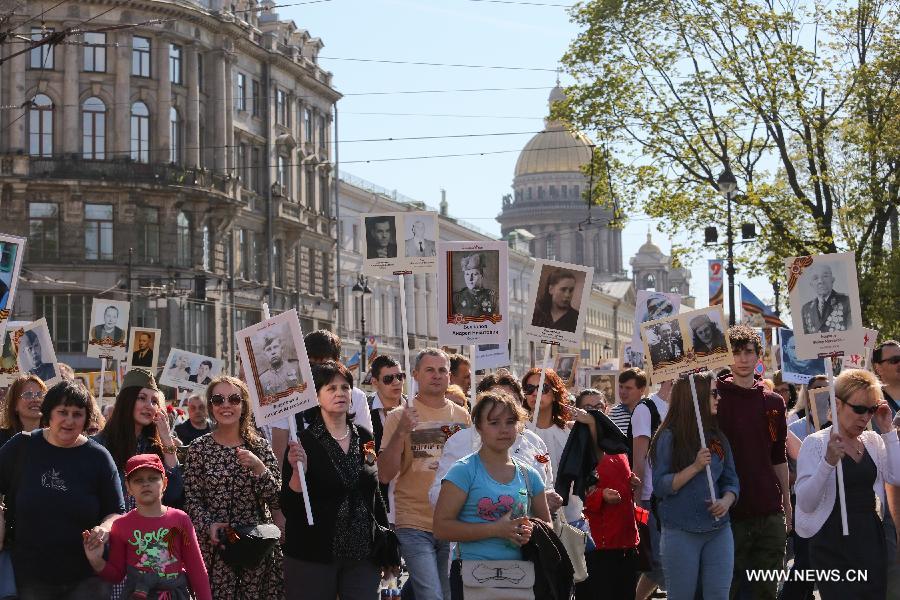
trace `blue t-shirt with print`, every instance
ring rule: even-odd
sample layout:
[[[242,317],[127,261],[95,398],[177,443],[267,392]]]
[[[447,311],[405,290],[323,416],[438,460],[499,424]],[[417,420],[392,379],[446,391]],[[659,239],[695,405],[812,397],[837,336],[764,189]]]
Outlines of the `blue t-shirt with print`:
[[[460,521],[467,523],[491,523],[497,521],[507,513],[512,512],[511,518],[517,518],[528,515],[528,492],[535,496],[543,493],[545,488],[543,481],[537,471],[531,467],[519,462],[513,479],[507,483],[500,483],[493,479],[485,468],[477,452],[462,458],[453,465],[443,479],[452,483],[468,494],[458,517]],[[463,560],[521,560],[521,548],[507,540],[500,538],[489,538],[471,542],[460,542],[460,552]],[[528,480],[527,485],[522,473],[522,468],[527,474]]]

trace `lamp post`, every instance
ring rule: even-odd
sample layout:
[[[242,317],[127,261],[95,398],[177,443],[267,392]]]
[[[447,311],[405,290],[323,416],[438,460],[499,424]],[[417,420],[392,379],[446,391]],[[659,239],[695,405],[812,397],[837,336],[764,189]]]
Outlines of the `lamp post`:
[[[360,365],[360,375],[364,374],[366,369],[366,343],[365,320],[365,313],[364,306],[366,298],[370,297],[373,293],[368,284],[368,277],[359,274],[356,282],[351,290],[354,297],[360,299],[360,321],[361,333],[360,342],[361,346]]]
[[[729,325],[734,325],[736,321],[735,305],[734,280],[735,271],[733,258],[734,236],[732,221],[732,213],[731,206],[732,200],[736,193],[737,183],[736,179],[727,163],[725,169],[720,175],[717,182],[718,191],[725,197],[727,205],[727,229],[726,234],[727,256],[727,262],[726,271],[728,279],[729,299]]]

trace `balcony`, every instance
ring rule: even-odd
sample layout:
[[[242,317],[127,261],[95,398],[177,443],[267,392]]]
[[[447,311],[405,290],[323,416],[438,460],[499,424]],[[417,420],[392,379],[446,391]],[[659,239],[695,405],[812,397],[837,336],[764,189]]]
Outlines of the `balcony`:
[[[150,184],[168,186],[184,186],[210,189],[226,194],[233,193],[234,179],[202,169],[187,168],[172,164],[141,163],[121,160],[86,160],[79,158],[47,157],[30,157],[28,174],[29,178],[98,180],[125,184],[129,183]]]

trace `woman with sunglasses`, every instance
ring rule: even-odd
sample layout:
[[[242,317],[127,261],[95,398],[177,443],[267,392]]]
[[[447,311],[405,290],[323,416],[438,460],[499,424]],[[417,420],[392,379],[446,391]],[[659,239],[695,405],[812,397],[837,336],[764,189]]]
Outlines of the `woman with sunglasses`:
[[[29,432],[39,428],[41,416],[40,408],[47,388],[41,379],[35,375],[26,375],[17,378],[8,389],[0,413],[0,448],[18,432]]]
[[[732,578],[734,545],[728,512],[738,497],[739,487],[732,449],[716,422],[718,402],[715,379],[710,372],[693,376],[707,447],[701,447],[690,381],[681,377],[673,385],[667,414],[651,444],[649,455],[652,466],[653,492],[658,499],[658,511],[662,527],[660,549],[667,591],[670,598],[693,599],[699,587],[705,600],[727,600]],[[711,501],[708,479],[705,473],[707,465],[711,470],[715,490],[716,502]]]
[[[248,390],[244,382],[232,376],[217,376],[205,390],[209,412],[218,425],[214,431],[195,440],[188,448],[185,463],[185,510],[193,521],[203,557],[207,567],[214,600],[260,599],[279,600],[283,598],[282,552],[278,546],[264,559],[259,567],[236,572],[218,555],[217,548],[230,536],[232,526],[273,523],[271,512],[279,509],[279,493],[281,486],[281,476],[277,461],[267,441],[257,433],[252,416]]]
[[[319,405],[307,412],[308,427],[299,433],[299,442],[290,442],[287,459],[283,466],[281,504],[286,520],[285,533],[285,597],[289,600],[333,600],[337,597],[351,599],[376,598],[382,573],[386,574],[399,565],[380,565],[373,561],[373,520],[383,527],[389,526],[378,483],[373,437],[368,430],[353,423],[354,415],[350,413],[353,376],[344,365],[333,360],[312,366],[312,373]],[[299,476],[294,466],[300,462],[306,474],[309,499],[315,522],[311,527],[307,521]]]
[[[809,538],[810,567],[817,570],[835,570],[843,575],[848,569],[861,568],[867,571],[866,581],[819,580],[817,584],[822,600],[852,598],[857,599],[885,599],[887,591],[887,565],[883,527],[876,508],[876,498],[885,506],[885,484],[900,485],[900,442],[892,421],[890,408],[883,400],[880,384],[874,375],[864,370],[843,370],[834,383],[837,406],[837,429],[833,426],[811,434],[804,440],[798,460],[798,478],[795,485],[796,501],[795,527],[800,537]],[[842,467],[847,520],[849,535],[843,536],[840,502],[837,497],[837,466]],[[882,434],[867,430],[867,425],[872,418]]]

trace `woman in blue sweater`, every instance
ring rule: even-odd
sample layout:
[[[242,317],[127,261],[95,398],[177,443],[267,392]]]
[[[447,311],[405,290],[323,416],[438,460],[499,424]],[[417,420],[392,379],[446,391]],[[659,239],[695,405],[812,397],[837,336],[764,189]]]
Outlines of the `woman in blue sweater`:
[[[668,597],[673,600],[693,600],[699,584],[704,600],[727,600],[732,577],[734,548],[728,512],[737,499],[739,488],[732,452],[727,440],[718,428],[715,418],[718,401],[714,379],[709,372],[694,376],[698,401],[707,447],[701,447],[690,383],[687,378],[678,379],[672,390],[668,412],[651,445],[650,456],[652,466],[654,495],[658,498],[658,512],[662,524],[661,553]],[[711,468],[716,498],[712,502],[705,470],[707,465]]]

